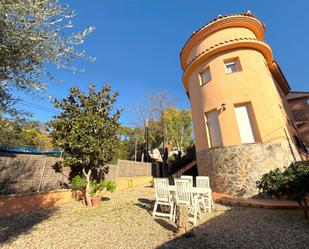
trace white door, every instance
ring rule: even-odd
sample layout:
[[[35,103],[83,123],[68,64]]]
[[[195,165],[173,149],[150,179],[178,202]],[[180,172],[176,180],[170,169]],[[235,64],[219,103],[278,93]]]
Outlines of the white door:
[[[249,106],[244,105],[243,106],[239,106],[235,107],[235,109],[236,117],[240,134],[242,144],[243,143],[254,143],[255,141],[255,135],[254,128],[251,121],[250,117],[250,113],[248,107]]]
[[[212,147],[218,147],[223,145],[219,121],[218,118],[218,113],[217,111],[213,111],[206,114],[207,124],[209,132],[211,145],[209,146]]]

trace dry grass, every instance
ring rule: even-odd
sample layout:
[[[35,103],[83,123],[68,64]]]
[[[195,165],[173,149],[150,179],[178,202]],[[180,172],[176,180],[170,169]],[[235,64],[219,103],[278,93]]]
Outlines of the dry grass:
[[[98,208],[86,208],[79,203],[74,202],[57,209],[48,209],[0,220],[0,248],[7,248],[116,248],[309,248],[309,223],[303,220],[302,212],[297,211],[280,211],[239,207],[228,207],[217,204],[213,213],[203,215],[200,225],[193,229],[185,236],[176,238],[174,234],[175,226],[168,219],[153,219],[151,213],[154,198],[153,189],[147,186],[142,186],[131,189],[107,195],[111,199],[105,202]]]

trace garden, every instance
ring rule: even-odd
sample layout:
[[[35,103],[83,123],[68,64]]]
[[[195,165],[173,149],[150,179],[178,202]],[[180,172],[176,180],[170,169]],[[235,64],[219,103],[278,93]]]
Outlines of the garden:
[[[81,202],[72,202],[57,208],[45,209],[0,220],[0,248],[118,248],[237,248],[306,248],[308,244],[309,224],[303,217],[302,210],[274,210],[255,208],[219,205],[215,204],[213,212],[202,215],[202,219],[196,227],[191,227],[187,234],[180,237],[175,235],[176,228],[174,223],[167,219],[153,219],[152,214],[154,199],[154,189],[148,184],[126,190],[106,193],[101,204],[97,207],[87,208]]]

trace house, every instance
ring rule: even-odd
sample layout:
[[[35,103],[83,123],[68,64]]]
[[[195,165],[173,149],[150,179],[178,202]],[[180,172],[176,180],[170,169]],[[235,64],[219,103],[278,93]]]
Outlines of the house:
[[[301,140],[305,146],[308,152],[309,150],[309,92],[290,92],[287,96],[288,104],[292,112]]]
[[[248,12],[243,14],[219,16],[193,33],[185,44],[180,54],[181,64],[183,71],[183,85],[190,100],[195,139],[198,168],[198,174],[210,176],[212,189],[215,191],[235,196],[247,197],[257,195],[256,181],[260,179],[262,175],[273,169],[286,167],[292,162],[307,156],[305,149],[300,143],[302,135],[299,133],[297,124],[294,119],[287,100],[287,96],[291,89],[285,77],[278,64],[274,59],[271,47],[264,41],[265,25],[257,18]]]

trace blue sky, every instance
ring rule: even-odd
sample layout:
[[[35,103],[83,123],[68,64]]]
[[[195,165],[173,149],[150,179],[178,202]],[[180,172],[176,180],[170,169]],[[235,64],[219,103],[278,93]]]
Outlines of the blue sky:
[[[293,90],[304,91],[309,91],[308,60],[309,52],[308,48],[309,40],[308,26],[309,22],[309,4],[308,0],[300,1],[237,1],[233,0],[217,1],[205,0],[201,1],[159,0],[155,1],[147,0],[115,0],[111,1],[97,0],[63,0],[62,2],[69,4],[77,13],[74,30],[79,30],[89,26],[94,26],[97,30],[90,35],[86,42],[81,48],[85,48],[88,54],[97,58],[96,62],[77,62],[86,72],[76,74],[51,68],[51,72],[63,82],[59,85],[49,82],[47,96],[62,98],[66,96],[70,87],[78,86],[87,91],[88,83],[94,83],[100,88],[108,81],[114,90],[118,90],[120,94],[117,105],[126,108],[120,120],[124,124],[134,122],[134,108],[145,103],[149,95],[156,92],[167,90],[176,98],[175,104],[179,108],[190,108],[189,102],[182,85],[179,52],[191,33],[220,14],[242,13],[249,10],[266,24],[266,41],[271,45],[273,52]],[[32,103],[45,107],[41,111],[22,104],[23,108],[34,113],[34,119],[42,121],[50,120],[54,113],[47,97],[39,100],[19,93],[27,103]]]

